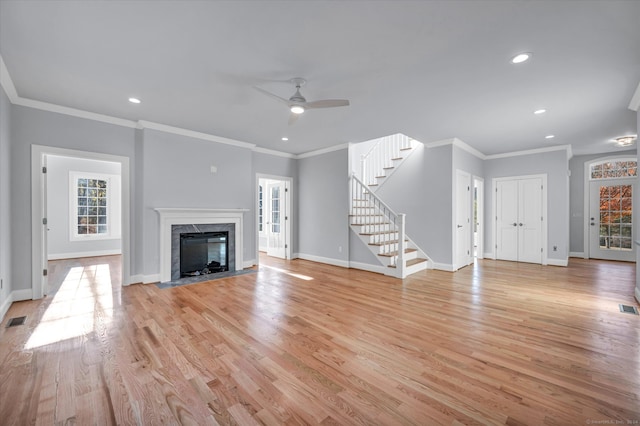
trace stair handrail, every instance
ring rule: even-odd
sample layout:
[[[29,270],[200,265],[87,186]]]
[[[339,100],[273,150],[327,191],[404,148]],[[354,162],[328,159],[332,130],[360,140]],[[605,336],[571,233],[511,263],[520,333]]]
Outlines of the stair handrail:
[[[352,216],[356,214],[354,203],[356,199],[362,199],[355,196],[365,196],[367,201],[371,201],[374,210],[379,211],[389,222],[393,228],[393,232],[398,232],[398,238],[396,259],[395,266],[399,277],[404,278],[405,274],[405,269],[404,254],[407,246],[406,242],[405,223],[405,214],[397,214],[361,180],[352,172],[351,177],[350,193],[351,197],[350,205],[350,209]],[[378,213],[374,214],[370,213],[366,215],[361,215],[363,222],[372,228],[376,232],[382,232],[385,224],[381,222],[376,222]],[[383,244],[382,246],[382,253],[391,256],[393,251],[391,247]]]

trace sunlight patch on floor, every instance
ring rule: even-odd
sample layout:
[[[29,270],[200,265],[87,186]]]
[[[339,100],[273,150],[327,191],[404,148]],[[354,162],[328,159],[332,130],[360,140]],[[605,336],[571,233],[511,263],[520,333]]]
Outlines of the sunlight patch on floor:
[[[309,276],[295,273],[291,272],[287,270],[271,266],[263,265],[261,263],[260,268],[265,268],[280,272],[293,277],[308,281],[312,280],[315,278]]]
[[[26,350],[89,334],[95,330],[95,316],[99,314],[103,321],[109,322],[113,315],[113,299],[110,269],[108,264],[83,266],[71,268],[40,321],[25,346]]]

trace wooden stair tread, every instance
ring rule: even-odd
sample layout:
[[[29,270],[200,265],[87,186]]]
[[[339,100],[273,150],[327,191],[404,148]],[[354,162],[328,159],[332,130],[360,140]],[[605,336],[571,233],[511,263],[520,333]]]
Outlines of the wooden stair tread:
[[[356,226],[360,226],[377,225],[388,225],[391,223],[387,222],[372,222],[370,223],[351,223],[351,225]]]
[[[379,217],[383,216],[383,214],[350,214],[349,217]]]
[[[404,148],[400,148],[400,151],[405,151],[413,149],[412,147],[408,147]]]
[[[359,233],[359,235],[368,236],[380,235],[387,234],[396,233],[399,231],[395,230],[390,230],[388,231],[384,231],[368,233]]]
[[[373,246],[381,246],[389,244],[396,244],[400,241],[398,240],[388,240],[390,241],[386,241],[374,243],[368,243],[368,245]],[[408,242],[410,240],[405,240],[405,242]]]
[[[415,258],[417,259],[413,259],[406,261],[406,265],[407,267],[415,265],[429,261],[427,260],[429,259]],[[396,265],[388,265],[388,267],[392,268],[396,268]]]
[[[398,255],[398,251],[395,251],[393,252],[378,254],[378,256],[386,257],[390,257]],[[405,254],[415,252],[418,250],[416,249],[410,248],[406,248],[408,249],[405,249]]]
[[[402,157],[398,157],[390,159],[393,161],[396,160],[401,160],[404,158]]]
[[[396,168],[393,166],[389,166],[387,167],[383,167],[383,170],[390,170]]]

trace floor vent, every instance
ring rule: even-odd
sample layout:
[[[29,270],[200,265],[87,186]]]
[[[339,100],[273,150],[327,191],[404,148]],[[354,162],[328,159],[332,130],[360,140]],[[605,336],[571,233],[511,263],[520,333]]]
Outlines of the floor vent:
[[[22,317],[18,317],[12,318],[10,319],[7,324],[7,328],[10,327],[19,326],[24,324],[26,320],[26,316],[20,316]]]
[[[619,306],[620,312],[624,313],[635,314],[633,315],[638,315],[638,311],[636,307],[628,305],[619,304]]]

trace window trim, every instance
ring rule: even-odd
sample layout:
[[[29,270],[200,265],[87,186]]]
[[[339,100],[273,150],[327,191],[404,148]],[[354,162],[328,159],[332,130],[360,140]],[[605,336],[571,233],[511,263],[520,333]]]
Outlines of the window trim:
[[[100,240],[119,239],[120,235],[114,235],[113,228],[113,186],[114,180],[112,175],[107,174],[70,171],[69,174],[69,239],[74,242],[83,241],[93,241]],[[107,220],[107,233],[99,234],[78,234],[78,198],[77,194],[78,188],[77,183],[78,179],[90,179],[103,180],[107,182],[107,210],[106,214]]]

